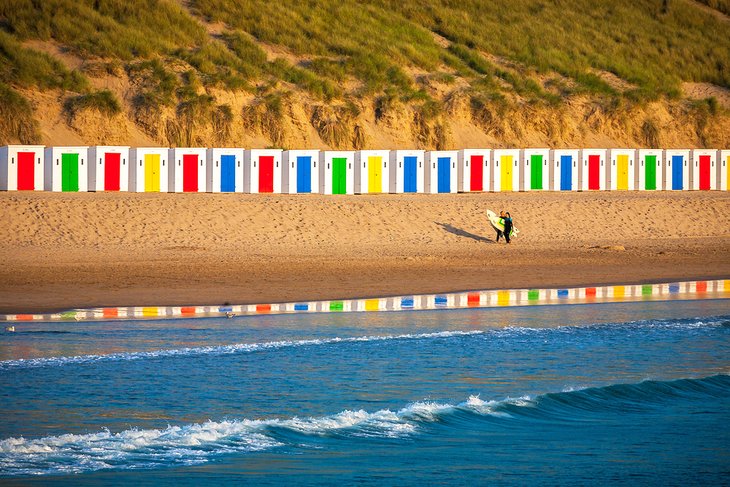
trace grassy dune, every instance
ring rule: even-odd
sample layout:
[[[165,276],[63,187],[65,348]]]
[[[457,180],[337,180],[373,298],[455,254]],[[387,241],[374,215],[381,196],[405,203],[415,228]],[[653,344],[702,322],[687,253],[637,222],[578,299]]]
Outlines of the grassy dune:
[[[233,123],[239,117],[258,113],[260,119],[276,124],[276,101],[295,94],[313,102],[353,107],[353,103],[373,103],[376,115],[399,103],[409,107],[423,124],[445,119],[454,94],[467,98],[475,123],[515,106],[560,107],[579,95],[593,99],[598,106],[628,110],[632,105],[681,98],[681,82],[707,83],[730,90],[730,43],[727,0],[614,0],[609,2],[521,0],[476,1],[355,0],[281,1],[191,0],[183,3],[170,0],[6,0],[0,3],[0,105],[26,119],[25,128],[0,124],[0,142],[19,139],[27,143],[39,139],[23,90],[61,90],[69,116],[84,110],[95,110],[108,117],[123,112],[138,114],[170,109],[182,120],[197,117],[212,125]],[[113,92],[92,89],[88,78],[101,75],[127,75],[135,92],[130,100],[119,100]],[[27,40],[49,41],[85,61],[79,69],[69,69],[59,60],[24,45]],[[255,100],[239,114],[217,98],[220,91],[251,93]],[[346,130],[351,130],[349,118],[357,118],[358,110],[346,109],[327,114]],[[717,100],[686,105],[688,110],[717,115]],[[313,107],[312,125],[324,124]]]

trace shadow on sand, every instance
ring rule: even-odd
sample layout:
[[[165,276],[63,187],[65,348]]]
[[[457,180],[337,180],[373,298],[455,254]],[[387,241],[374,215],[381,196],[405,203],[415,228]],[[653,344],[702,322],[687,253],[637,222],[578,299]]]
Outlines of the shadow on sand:
[[[465,237],[480,242],[484,242],[493,244],[496,242],[493,240],[479,235],[473,234],[464,230],[453,226],[454,225],[443,223],[433,222],[438,225],[445,231],[461,237]]]

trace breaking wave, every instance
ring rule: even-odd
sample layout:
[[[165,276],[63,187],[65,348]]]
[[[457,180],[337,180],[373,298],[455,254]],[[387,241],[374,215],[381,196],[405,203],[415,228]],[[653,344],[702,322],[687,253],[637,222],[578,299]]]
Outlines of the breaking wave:
[[[698,401],[710,398],[730,398],[730,375],[717,375],[701,379],[685,379],[670,381],[646,381],[635,384],[620,384],[499,400],[485,400],[475,395],[458,404],[426,401],[412,403],[396,411],[385,409],[373,412],[362,410],[346,410],[330,416],[280,419],[244,419],[215,421],[156,429],[130,429],[114,433],[107,430],[85,434],[67,434],[36,439],[12,438],[0,440],[0,475],[12,476],[78,473],[110,469],[126,470],[200,464],[226,454],[243,454],[280,448],[306,448],[308,438],[329,438],[333,440],[365,441],[369,438],[391,439],[415,438],[432,423],[442,423],[451,428],[470,428],[478,421],[497,421],[508,427],[529,426],[536,421],[555,423],[599,419],[608,411],[649,410],[679,399]]]

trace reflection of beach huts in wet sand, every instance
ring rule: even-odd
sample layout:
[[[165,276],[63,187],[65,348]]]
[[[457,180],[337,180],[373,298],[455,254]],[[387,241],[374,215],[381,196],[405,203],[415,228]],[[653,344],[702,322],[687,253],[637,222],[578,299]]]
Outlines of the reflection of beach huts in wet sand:
[[[635,190],[636,167],[635,164],[636,154],[636,150],[630,149],[611,149],[609,152],[610,168],[610,190]]]
[[[519,169],[520,149],[495,149],[493,156],[493,187],[495,192],[500,192],[519,191]]]
[[[213,148],[207,150],[207,158],[206,173],[207,189],[209,192],[218,193],[234,192],[243,193],[244,171],[244,149],[240,148]]]
[[[491,166],[491,150],[487,149],[464,149],[459,151],[458,178],[458,184],[457,188],[459,192],[478,192],[490,190]]]
[[[169,165],[168,161],[169,153],[169,149],[165,148],[134,148],[130,150],[130,161],[133,166],[130,170],[130,191],[137,192],[168,192],[169,178]]]
[[[283,152],[283,167],[284,165],[282,193],[297,194],[320,193],[319,180],[319,164],[320,150],[289,150]]]
[[[0,190],[9,191],[23,190],[38,191],[43,190],[45,167],[44,161],[45,155],[44,150],[44,146],[30,145],[9,145],[0,148]]]
[[[604,149],[581,149],[581,156],[580,189],[584,191],[595,190],[606,190],[606,167],[607,151]]]
[[[282,189],[282,159],[283,151],[279,149],[253,149],[245,151],[244,180],[245,192],[254,193],[281,193]]]
[[[689,189],[690,161],[690,150],[665,150],[665,190],[682,190]]]
[[[522,165],[524,173],[523,186],[523,191],[550,190],[549,178],[550,166],[550,149],[524,149],[522,156]]]
[[[659,149],[640,149],[638,152],[638,190],[664,190],[663,178],[664,156],[663,151]]]
[[[170,168],[169,175],[170,180],[169,185],[169,191],[178,193],[187,192],[206,192],[206,169],[207,149],[203,148],[172,148],[169,151]]]
[[[322,151],[320,154],[320,185],[321,193],[326,194],[354,194],[355,188],[355,151]]]
[[[580,151],[577,149],[560,149],[553,151],[553,160],[552,164],[553,170],[553,190],[558,191],[578,191],[578,164]]]
[[[424,164],[425,152],[422,150],[392,150],[390,158],[391,171],[390,190],[391,193],[425,193],[425,175]]]
[[[129,173],[130,169],[129,158],[129,146],[93,146],[88,149],[89,159],[88,165],[89,177],[89,191],[110,191],[114,192],[118,191],[129,192]]]
[[[437,193],[457,193],[457,175],[458,151],[431,151],[426,154],[425,167],[426,165],[425,180],[425,192],[434,194]]]
[[[728,185],[730,181],[730,150],[723,150],[719,152],[720,156],[720,161],[719,165],[720,173],[720,180],[719,189],[726,191],[728,190]]]
[[[706,150],[696,149],[692,151],[692,190],[713,190],[717,189],[717,150]]]
[[[57,192],[84,192],[88,190],[88,147],[69,147],[49,147],[45,149],[45,190]]]
[[[364,150],[358,151],[355,155],[355,193],[361,194],[368,193],[388,193],[390,190],[390,151],[386,150]]]

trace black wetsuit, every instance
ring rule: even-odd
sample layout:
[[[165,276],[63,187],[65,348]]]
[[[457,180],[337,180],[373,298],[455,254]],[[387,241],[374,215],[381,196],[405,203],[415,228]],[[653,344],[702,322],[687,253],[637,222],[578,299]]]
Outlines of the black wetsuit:
[[[504,224],[504,230],[503,234],[507,243],[510,243],[510,234],[512,230],[512,221],[511,217],[505,217],[507,218],[503,218]]]

